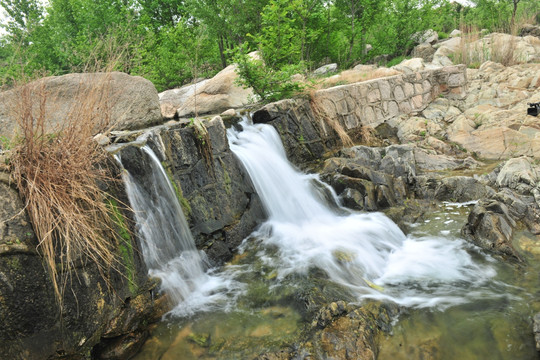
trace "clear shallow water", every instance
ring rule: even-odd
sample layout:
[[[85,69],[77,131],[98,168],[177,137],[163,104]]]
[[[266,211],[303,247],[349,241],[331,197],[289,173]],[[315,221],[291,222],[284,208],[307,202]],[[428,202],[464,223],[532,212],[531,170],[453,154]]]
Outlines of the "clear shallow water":
[[[442,359],[446,360],[501,359],[539,359],[532,335],[532,316],[540,310],[539,294],[540,290],[540,253],[523,252],[529,264],[523,267],[518,267],[497,261],[493,263],[498,275],[492,280],[503,285],[499,297],[478,298],[467,303],[448,308],[444,311],[410,309],[400,316],[392,330],[392,334],[383,336],[378,359],[388,360],[392,359]],[[451,204],[442,204],[425,223],[414,224],[412,235],[419,236],[441,233],[450,238],[458,238],[460,229],[466,220],[469,209]],[[539,247],[540,241],[526,231],[516,234],[515,246],[520,249]]]
[[[237,283],[245,284],[245,288],[228,298],[232,308],[229,312],[207,309],[188,318],[171,319],[158,325],[151,339],[136,359],[248,358],[294,343],[307,322],[296,310],[306,289],[317,291],[333,287],[331,297],[339,296],[348,301],[386,300],[405,306],[408,310],[400,316],[392,334],[384,338],[379,359],[476,359],[480,358],[529,359],[536,355],[532,341],[529,317],[536,306],[532,293],[538,289],[538,269],[527,268],[531,273],[500,263],[459,238],[459,229],[465,224],[467,209],[458,204],[444,204],[422,223],[412,224],[413,231],[407,237],[385,215],[378,213],[351,213],[339,208],[332,192],[319,183],[316,176],[301,174],[287,163],[278,136],[265,126],[246,126],[244,132],[229,132],[230,146],[247,168],[269,214],[269,220],[244,243],[240,255],[219,275]]]

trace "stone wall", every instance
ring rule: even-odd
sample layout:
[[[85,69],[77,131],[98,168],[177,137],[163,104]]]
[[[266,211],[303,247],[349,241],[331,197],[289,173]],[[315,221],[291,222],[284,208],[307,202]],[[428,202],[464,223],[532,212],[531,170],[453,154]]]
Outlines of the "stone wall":
[[[442,94],[448,98],[464,98],[467,80],[465,66],[459,65],[423,71],[416,73],[398,75],[320,90],[314,93],[311,99],[289,99],[269,104],[254,113],[253,120],[257,123],[270,122],[279,131],[290,158],[296,164],[319,158],[323,153],[339,144],[339,138],[328,120],[335,121],[355,140],[359,139],[361,127],[374,128],[391,118],[420,111]],[[313,104],[318,108],[317,112],[313,112]]]

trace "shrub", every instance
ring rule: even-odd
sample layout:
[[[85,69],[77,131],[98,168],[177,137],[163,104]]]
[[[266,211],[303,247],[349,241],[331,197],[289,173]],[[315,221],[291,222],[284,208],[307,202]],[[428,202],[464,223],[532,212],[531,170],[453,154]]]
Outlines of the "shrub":
[[[260,100],[265,101],[275,101],[290,97],[300,92],[304,89],[304,85],[301,83],[292,79],[292,76],[304,70],[303,64],[291,65],[284,65],[276,69],[270,67],[265,64],[263,60],[257,58],[240,50],[234,58],[237,64],[238,82],[241,86],[247,88],[251,87]]]

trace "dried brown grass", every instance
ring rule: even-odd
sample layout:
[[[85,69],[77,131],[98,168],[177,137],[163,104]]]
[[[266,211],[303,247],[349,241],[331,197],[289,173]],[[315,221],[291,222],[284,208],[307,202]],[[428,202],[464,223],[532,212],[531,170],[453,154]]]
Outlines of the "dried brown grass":
[[[520,62],[519,56],[516,52],[516,37],[508,34],[499,34],[495,33],[491,35],[491,39],[482,37],[479,29],[473,26],[462,24],[460,28],[462,32],[461,40],[459,49],[454,55],[454,63],[464,64],[469,67],[477,68],[483,63],[488,60],[500,63],[506,66],[511,66]]]
[[[320,98],[317,95],[315,90],[310,91],[310,105],[313,112],[316,118],[323,121],[331,127],[337,134],[343,146],[348,147],[354,146],[354,144],[350,137],[339,121],[337,116],[331,116],[321,104]]]
[[[17,100],[12,106],[11,113],[19,128],[10,157],[11,177],[17,186],[38,239],[38,250],[42,255],[50,275],[58,303],[62,306],[64,293],[74,268],[84,264],[89,260],[96,264],[103,278],[107,279],[107,272],[118,263],[113,241],[117,236],[109,207],[106,200],[109,196],[104,189],[104,185],[114,180],[106,164],[110,159],[104,149],[93,140],[93,136],[97,131],[106,132],[111,121],[104,95],[108,92],[108,82],[106,78],[84,93],[79,93],[73,107],[61,121],[52,123],[47,110],[47,102],[55,95],[48,92],[43,81],[36,81],[16,87]]]

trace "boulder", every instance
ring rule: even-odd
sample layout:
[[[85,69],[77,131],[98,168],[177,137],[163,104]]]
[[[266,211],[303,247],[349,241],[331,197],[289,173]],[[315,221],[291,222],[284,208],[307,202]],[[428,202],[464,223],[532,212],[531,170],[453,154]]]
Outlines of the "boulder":
[[[512,243],[513,230],[516,225],[515,221],[510,217],[507,206],[499,201],[492,199],[478,201],[469,215],[467,223],[462,229],[461,233],[464,237],[478,246],[497,254],[519,261],[524,260],[514,247]]]
[[[320,76],[336,72],[338,67],[339,66],[335,63],[331,63],[333,64],[328,64],[320,67],[313,71],[313,75],[316,76]]]
[[[40,112],[40,101],[45,101],[46,132],[54,132],[59,131],[62,125],[70,118],[76,116],[102,117],[102,121],[108,121],[114,130],[137,129],[159,124],[162,120],[157,91],[151,82],[141,77],[133,76],[118,72],[98,73],[70,74],[60,76],[53,76],[37,80],[22,87],[0,93],[0,135],[10,137],[17,129],[17,118],[25,107],[31,107],[35,118]]]
[[[413,34],[412,39],[414,41],[418,44],[424,43],[433,44],[437,42],[438,40],[438,33],[431,29],[429,29],[423,32],[420,32]]]
[[[519,35],[523,37],[526,36],[534,36],[540,38],[540,26],[536,25],[528,24],[524,24],[521,28],[519,34]]]
[[[392,68],[402,72],[406,74],[408,74],[421,71],[425,69],[424,59],[420,57],[415,57],[417,58],[408,59],[404,60],[399,64],[392,67]]]
[[[177,109],[178,109],[195,93],[198,88],[202,88],[208,81],[206,78],[200,81],[192,84],[186,85],[180,88],[176,89],[167,90],[159,94],[159,99],[162,115],[165,119],[171,119],[175,117]]]
[[[412,52],[411,54],[413,58],[421,58],[426,62],[431,62],[436,51],[431,44],[427,43],[423,43],[414,47]]]
[[[233,64],[228,66],[202,85],[196,87],[196,91],[184,101],[176,111],[178,117],[189,117],[198,114],[220,113],[231,108],[237,108],[242,107],[250,103],[254,96],[252,89],[246,89],[236,84],[236,80],[238,76],[236,72],[237,66]]]
[[[455,29],[449,34],[449,38],[451,38],[460,37],[462,33],[460,30],[456,29]]]

